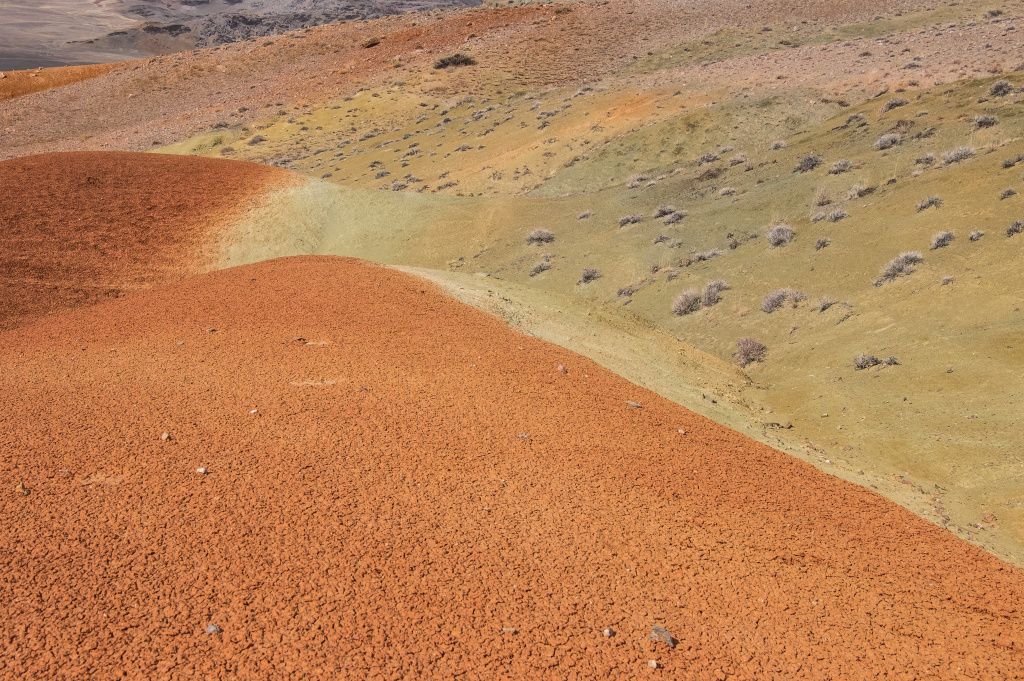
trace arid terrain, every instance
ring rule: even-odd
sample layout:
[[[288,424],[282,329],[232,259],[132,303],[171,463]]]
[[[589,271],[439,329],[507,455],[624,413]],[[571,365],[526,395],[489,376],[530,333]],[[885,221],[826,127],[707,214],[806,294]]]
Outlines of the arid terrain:
[[[139,47],[131,32],[91,44],[120,55],[162,54],[96,65],[5,72],[0,80],[0,484],[0,677],[23,677],[634,678],[650,674],[685,679],[1024,679],[1024,456],[1021,439],[1024,386],[1024,2],[942,3],[919,0],[715,0],[520,3],[359,5],[369,14],[265,24],[220,38],[212,27],[229,6],[165,7],[146,19],[166,25],[195,10],[189,31]],[[284,7],[268,3],[243,9],[268,17]],[[328,11],[289,1],[288,12]],[[62,36],[59,20],[36,27]]]

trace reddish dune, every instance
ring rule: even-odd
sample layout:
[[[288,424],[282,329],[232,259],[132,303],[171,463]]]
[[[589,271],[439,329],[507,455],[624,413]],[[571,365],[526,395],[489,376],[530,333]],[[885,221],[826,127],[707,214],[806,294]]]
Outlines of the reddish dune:
[[[286,171],[240,162],[150,154],[80,152],[44,155],[0,162],[0,331],[51,311],[92,302],[193,272],[205,264],[219,227],[263,195],[268,188],[292,181]]]
[[[50,89],[93,78],[103,75],[118,67],[118,64],[92,64],[86,65],[11,71],[4,72],[0,78],[0,101]]]
[[[485,676],[515,678],[634,677],[651,672],[684,679],[764,678],[1020,678],[1024,669],[1024,574],[882,499],[690,413],[561,348],[523,336],[409,276],[344,258],[292,258],[213,273],[46,318],[0,335],[0,476],[0,653],[6,677],[111,678],[319,676],[357,678]],[[674,648],[648,639],[657,624],[679,641]]]

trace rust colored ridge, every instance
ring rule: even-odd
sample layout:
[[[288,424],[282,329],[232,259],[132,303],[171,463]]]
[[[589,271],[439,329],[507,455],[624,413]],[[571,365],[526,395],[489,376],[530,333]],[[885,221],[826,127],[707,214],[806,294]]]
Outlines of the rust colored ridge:
[[[113,296],[199,270],[208,262],[208,251],[218,227],[259,198],[269,187],[293,181],[287,172],[250,163],[150,154],[80,152],[35,156],[0,163],[0,330],[11,327],[29,318]]]
[[[1024,574],[874,494],[721,427],[626,381],[569,351],[513,332],[497,320],[445,297],[430,284],[401,273],[347,259],[304,256],[220,271],[46,318],[0,335],[0,593],[0,656],[10,677],[135,677],[554,678],[639,677],[654,659],[668,679],[1020,678],[1024,669]]]
[[[107,73],[117,68],[118,64],[97,64],[0,72],[0,101],[9,99],[66,85],[72,83],[97,77]]]

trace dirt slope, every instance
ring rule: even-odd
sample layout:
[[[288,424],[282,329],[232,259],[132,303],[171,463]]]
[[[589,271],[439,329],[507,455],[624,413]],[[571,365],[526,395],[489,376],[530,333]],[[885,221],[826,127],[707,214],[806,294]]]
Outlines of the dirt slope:
[[[95,64],[89,65],[61,67],[7,72],[0,74],[0,101],[63,86],[72,83],[100,76],[116,68],[117,64]]]
[[[59,309],[73,307],[167,280],[203,268],[219,228],[259,199],[269,189],[293,182],[289,173],[255,164],[151,154],[77,152],[29,157],[0,163],[0,329],[9,328],[26,319]]]
[[[206,275],[38,321],[0,335],[0,594],[0,654],[11,677],[322,676],[361,678],[473,675],[516,678],[637,677],[656,659],[667,678],[1021,678],[1024,661],[1024,574],[884,500],[716,425],[629,383],[570,352],[512,332],[498,320],[444,297],[431,285],[400,273],[341,258],[282,259]],[[647,639],[653,625],[665,626],[679,643],[674,649]]]

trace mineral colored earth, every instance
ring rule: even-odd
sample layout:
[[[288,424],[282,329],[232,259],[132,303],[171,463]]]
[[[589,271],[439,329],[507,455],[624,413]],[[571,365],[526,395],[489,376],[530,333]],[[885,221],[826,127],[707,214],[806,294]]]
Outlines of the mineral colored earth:
[[[1024,175],[1023,1],[946,4],[917,1],[561,0],[426,11],[318,26],[204,49],[96,65],[4,73],[0,84],[0,678],[707,679],[1024,679],[1024,463],[1020,449],[1024,322]]]

